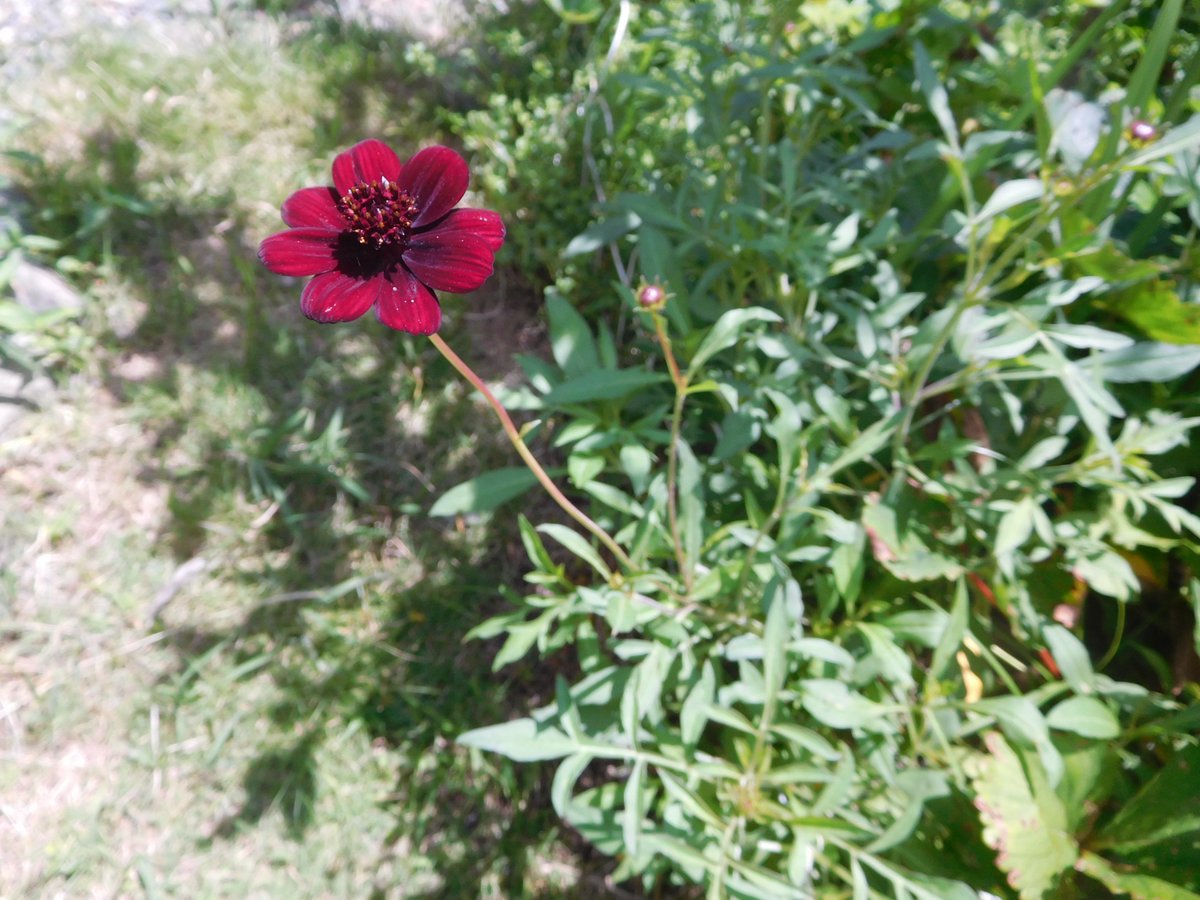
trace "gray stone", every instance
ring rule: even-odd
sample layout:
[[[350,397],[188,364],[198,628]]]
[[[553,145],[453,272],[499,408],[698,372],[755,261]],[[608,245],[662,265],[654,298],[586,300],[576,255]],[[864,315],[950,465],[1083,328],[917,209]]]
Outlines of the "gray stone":
[[[54,399],[54,386],[50,379],[41,375],[30,378],[24,374],[0,367],[0,438],[9,438],[20,432],[20,426],[27,418],[29,414],[38,410]]]
[[[38,314],[63,310],[80,310],[85,299],[69,282],[56,272],[23,259],[16,267],[11,277],[10,286],[17,303],[30,312]]]

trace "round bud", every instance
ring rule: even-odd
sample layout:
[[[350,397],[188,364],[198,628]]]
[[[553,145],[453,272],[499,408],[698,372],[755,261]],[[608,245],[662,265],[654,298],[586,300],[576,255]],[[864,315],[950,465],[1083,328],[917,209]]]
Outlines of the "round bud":
[[[642,309],[649,310],[659,310],[665,305],[667,298],[666,290],[659,283],[643,283],[639,288],[637,294],[637,302]]]
[[[1157,129],[1150,123],[1139,119],[1130,123],[1128,127],[1128,136],[1134,141],[1141,143],[1147,143],[1156,139],[1158,135]]]

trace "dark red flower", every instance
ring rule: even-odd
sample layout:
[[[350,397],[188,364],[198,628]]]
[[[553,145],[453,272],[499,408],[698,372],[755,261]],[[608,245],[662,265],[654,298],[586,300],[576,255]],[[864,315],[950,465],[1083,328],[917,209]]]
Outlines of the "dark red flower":
[[[272,272],[292,276],[314,276],[304,289],[300,303],[305,316],[322,323],[356,320],[374,306],[377,318],[388,327],[415,334],[432,334],[439,329],[442,314],[434,290],[463,293],[477,289],[493,273],[493,258],[506,236],[500,217],[490,210],[455,208],[468,186],[468,168],[462,157],[448,147],[427,147],[402,165],[394,150],[371,138],[338,155],[332,166],[333,187],[308,187],[293,193],[282,206],[281,215],[289,230],[267,237],[259,247],[258,257]]]

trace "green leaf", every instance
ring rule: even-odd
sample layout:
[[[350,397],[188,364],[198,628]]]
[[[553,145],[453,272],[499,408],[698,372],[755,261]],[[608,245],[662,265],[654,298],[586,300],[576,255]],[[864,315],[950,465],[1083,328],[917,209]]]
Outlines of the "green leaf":
[[[975,803],[980,812],[984,843],[997,852],[996,866],[1008,873],[1009,883],[1018,890],[1022,900],[1037,900],[1050,895],[1061,874],[1073,865],[1078,855],[1077,845],[1065,829],[1066,817],[1061,802],[1036,774],[1036,761],[1029,760],[1032,784],[1020,759],[998,732],[989,732],[985,738],[988,754],[975,754],[969,758],[966,768],[975,792]]]
[[[703,540],[703,526],[705,507],[703,485],[701,479],[703,472],[699,462],[687,443],[680,437],[677,443],[678,467],[678,488],[679,520],[682,533],[684,554],[688,564],[693,570],[699,561],[700,553]]]
[[[992,193],[974,218],[975,224],[980,224],[1018,205],[1040,199],[1046,191],[1043,184],[1038,178],[1021,178],[1002,183]]]
[[[620,238],[640,225],[641,220],[635,213],[628,211],[621,211],[590,226],[570,241],[562,253],[565,258],[593,252]]]
[[[1200,797],[1200,746],[1192,745],[1176,752],[1167,763],[1134,797],[1123,804],[1117,814],[1090,843],[1097,848],[1109,848],[1122,853],[1128,853],[1154,843],[1189,834],[1200,835],[1200,804],[1194,801]]]
[[[1126,89],[1125,104],[1129,110],[1145,110],[1159,80],[1164,67],[1169,62],[1171,43],[1175,36],[1176,25],[1182,12],[1183,0],[1163,0],[1157,11],[1154,25],[1141,50],[1139,61],[1130,78]]]
[[[1167,382],[1183,376],[1200,364],[1200,345],[1172,344],[1157,342],[1140,342],[1122,349],[1094,354],[1087,361],[1087,365],[1094,368],[1099,378],[1111,383]]]
[[[930,110],[937,121],[956,156],[962,156],[959,147],[958,128],[949,104],[948,95],[944,87],[940,82],[934,69],[928,52],[919,40],[914,40],[913,45],[913,57],[918,86],[926,98]]]
[[[634,764],[624,787],[624,807],[622,819],[622,828],[623,838],[627,852],[631,854],[637,854],[642,827],[642,798],[646,769],[646,762],[644,758],[638,758]]]
[[[1126,559],[1108,548],[1096,549],[1071,558],[1071,571],[1078,577],[1082,578],[1090,587],[1098,592],[1119,600],[1128,600],[1139,588],[1138,580],[1129,563]]]
[[[504,723],[472,730],[458,737],[458,743],[503,755],[518,762],[526,762],[556,759],[568,756],[583,749],[560,729],[551,726],[539,724],[530,718],[523,718]]]
[[[788,635],[788,624],[784,598],[781,591],[776,593],[767,612],[763,636],[764,652],[763,667],[766,696],[762,718],[766,728],[773,721],[775,705],[784,686],[787,672],[786,647]]]
[[[708,718],[708,711],[715,699],[715,674],[711,660],[706,660],[701,668],[699,677],[688,693],[682,705],[680,713],[680,735],[685,747],[694,747],[698,742]]]
[[[1002,516],[997,527],[993,551],[998,557],[1010,554],[1021,546],[1033,532],[1034,520],[1034,500],[1028,495],[1015,502]]]
[[[1186,345],[1200,344],[1200,305],[1185,302],[1168,282],[1155,280],[1136,284],[1113,292],[1106,296],[1103,307],[1120,316],[1140,330],[1149,339],[1169,344]],[[1196,116],[1197,132],[1200,137],[1200,116]]]
[[[689,378],[699,371],[705,362],[714,355],[734,345],[747,326],[760,322],[777,323],[782,321],[779,315],[763,307],[748,307],[726,311],[707,333],[692,358],[687,370]]]
[[[520,495],[538,483],[536,478],[526,467],[509,467],[485,473],[455,486],[442,495],[428,512],[432,516],[450,516],[491,511],[507,501]]]
[[[1052,623],[1043,627],[1042,635],[1059,669],[1074,691],[1078,693],[1090,693],[1095,687],[1095,675],[1087,648],[1075,635],[1061,625]]]
[[[1062,701],[1051,710],[1046,717],[1047,724],[1054,729],[1076,733],[1082,736],[1099,740],[1109,740],[1117,737],[1121,731],[1116,717],[1106,705],[1095,697],[1083,696],[1075,696]]]
[[[556,771],[551,790],[551,800],[556,813],[563,818],[567,818],[567,811],[570,806],[575,785],[593,758],[589,753],[578,753],[566,757]]]
[[[585,320],[568,301],[555,291],[550,290],[547,295],[546,306],[551,349],[555,360],[568,378],[580,376],[599,368],[599,359],[592,332]]]
[[[877,703],[851,690],[845,683],[832,679],[807,679],[800,683],[801,701],[805,709],[817,720],[833,728],[858,728],[881,733],[893,733],[898,729],[892,717],[898,712],[896,707]]]
[[[969,595],[965,580],[961,577],[955,585],[955,597],[948,620],[934,650],[927,674],[927,680],[932,681],[939,679],[946,670],[962,643],[967,630],[969,613]]]
[[[537,531],[552,538],[569,550],[578,558],[592,566],[606,581],[611,578],[611,570],[603,560],[595,549],[586,539],[577,532],[566,526],[553,523],[537,526]]]
[[[1064,763],[1061,755],[1050,739],[1049,729],[1044,717],[1036,705],[1026,697],[1010,695],[987,698],[978,701],[971,706],[976,711],[994,716],[1009,736],[1036,749],[1043,768],[1052,787],[1058,784],[1064,772]]]
[[[649,481],[654,463],[654,456],[650,451],[640,444],[627,444],[620,449],[619,458],[622,469],[630,479],[635,493],[639,495],[644,492]]]
[[[542,401],[546,406],[562,406],[600,400],[619,399],[646,387],[668,380],[668,375],[637,369],[619,369],[615,370],[595,370],[571,379],[555,386],[543,396]]]
[[[1076,865],[1078,870],[1099,882],[1116,895],[1130,895],[1136,900],[1200,900],[1200,895],[1183,887],[1153,876],[1136,872],[1118,871],[1106,859],[1084,850]]]

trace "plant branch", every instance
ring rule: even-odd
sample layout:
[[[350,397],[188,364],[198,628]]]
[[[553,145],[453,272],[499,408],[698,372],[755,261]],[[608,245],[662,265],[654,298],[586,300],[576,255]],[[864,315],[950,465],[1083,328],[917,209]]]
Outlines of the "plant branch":
[[[455,369],[482,394],[497,416],[504,430],[520,457],[544,489],[567,514],[600,541],[626,570],[632,572],[635,568],[631,559],[608,533],[570,501],[550,478],[525,443],[507,411],[479,376],[435,333],[429,336],[431,342]]]

